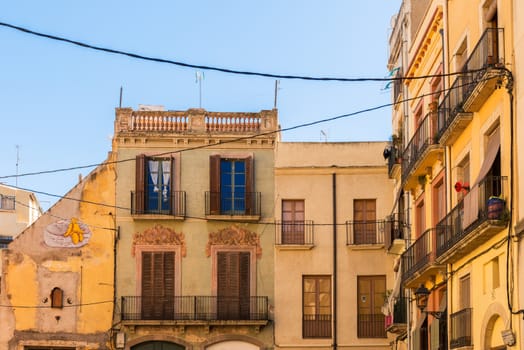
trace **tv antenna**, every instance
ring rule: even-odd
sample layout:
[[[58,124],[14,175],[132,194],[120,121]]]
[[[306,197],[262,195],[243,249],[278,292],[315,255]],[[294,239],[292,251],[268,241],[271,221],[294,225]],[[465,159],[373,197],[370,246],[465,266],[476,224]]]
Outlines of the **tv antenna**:
[[[274,109],[278,108],[277,107],[277,100],[279,87],[280,82],[279,80],[275,80],[274,98]]]
[[[196,71],[196,78],[195,83],[199,84],[199,108],[202,108],[202,81],[204,78],[204,73],[200,71]]]
[[[327,142],[327,134],[324,130],[320,130],[321,138],[324,137],[324,142],[328,143]]]
[[[19,162],[19,145],[15,145],[16,149],[16,169],[15,184],[17,188],[18,186],[18,178],[19,170],[18,172]]]

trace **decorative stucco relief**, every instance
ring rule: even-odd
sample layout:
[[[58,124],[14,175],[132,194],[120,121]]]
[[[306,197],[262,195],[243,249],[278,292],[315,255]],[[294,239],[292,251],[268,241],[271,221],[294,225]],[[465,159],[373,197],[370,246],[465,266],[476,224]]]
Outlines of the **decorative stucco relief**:
[[[235,225],[230,226],[232,227],[225,228],[218,231],[209,233],[209,237],[208,242],[206,248],[206,254],[209,258],[211,255],[211,248],[213,245],[232,246],[256,246],[256,254],[257,258],[260,258],[262,254],[262,249],[260,243],[260,237],[254,232],[246,230],[248,229],[241,228]]]
[[[133,238],[132,249],[132,256],[135,256],[135,245],[177,245],[181,246],[181,256],[186,257],[186,248],[185,237],[182,232],[178,233],[173,230],[169,228],[164,227],[158,224],[153,227],[147,229],[142,232],[138,232],[134,234]]]

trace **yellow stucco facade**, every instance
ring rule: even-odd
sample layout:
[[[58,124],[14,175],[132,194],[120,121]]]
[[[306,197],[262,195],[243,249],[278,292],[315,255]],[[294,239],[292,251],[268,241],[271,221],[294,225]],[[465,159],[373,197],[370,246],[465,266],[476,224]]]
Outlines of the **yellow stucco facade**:
[[[514,40],[515,6],[512,1],[404,1],[395,22],[395,28],[390,40],[390,69],[396,66],[408,67],[402,73],[401,101],[393,111],[393,129],[407,136],[400,147],[401,169],[389,173],[396,180],[401,200],[393,206],[405,208],[409,219],[406,223],[410,240],[402,254],[402,284],[413,301],[406,321],[408,330],[396,348],[423,349],[438,346],[448,348],[500,349],[519,344],[521,336],[517,294],[511,287],[519,278],[514,263],[518,253],[517,245],[511,238],[518,206],[514,165],[516,161],[515,126],[514,77],[515,61]],[[426,133],[421,133],[420,117],[427,109],[432,123]],[[425,291],[429,293],[427,305],[422,311],[415,302]]]
[[[111,327],[114,299],[113,269],[115,229],[114,222],[114,167],[108,162],[99,166],[80,182],[31,226],[23,231],[2,253],[3,266],[0,297],[2,326],[0,334],[0,349],[22,350],[28,347],[63,347],[79,349],[109,349],[110,341],[108,331]],[[78,238],[74,240],[67,234],[72,220],[79,224],[75,227]]]
[[[275,221],[277,225],[275,248],[275,349],[330,349],[335,345],[340,349],[387,349],[392,339],[387,337],[385,330],[386,318],[383,307],[388,293],[394,288],[393,271],[392,267],[394,256],[386,254],[385,240],[393,232],[387,222],[392,194],[392,182],[387,175],[387,167],[382,156],[386,142],[326,143],[291,143],[283,142],[277,144],[275,165]],[[360,213],[361,202],[367,202],[366,214]],[[319,294],[317,302],[310,298],[313,292]],[[323,284],[315,288],[310,281],[319,281]]]

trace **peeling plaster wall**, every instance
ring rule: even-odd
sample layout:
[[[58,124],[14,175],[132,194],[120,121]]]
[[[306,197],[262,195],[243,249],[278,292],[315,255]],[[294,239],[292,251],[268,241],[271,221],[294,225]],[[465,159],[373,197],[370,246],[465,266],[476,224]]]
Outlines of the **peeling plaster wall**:
[[[12,308],[0,308],[0,317],[3,329],[0,333],[0,348],[14,350],[28,345],[37,346],[67,346],[79,349],[106,349],[108,345],[108,332],[111,327],[114,289],[113,280],[114,259],[113,250],[115,234],[114,215],[114,173],[113,165],[101,165],[64,196],[75,200],[63,198],[33,224],[19,235],[2,254],[3,264],[3,275],[0,293],[0,305],[8,305]],[[64,219],[68,224],[73,217],[87,227],[91,235],[83,235],[87,243],[80,247],[52,247],[46,244],[44,237],[47,227]],[[51,291],[57,287],[63,291],[63,308],[51,308]]]

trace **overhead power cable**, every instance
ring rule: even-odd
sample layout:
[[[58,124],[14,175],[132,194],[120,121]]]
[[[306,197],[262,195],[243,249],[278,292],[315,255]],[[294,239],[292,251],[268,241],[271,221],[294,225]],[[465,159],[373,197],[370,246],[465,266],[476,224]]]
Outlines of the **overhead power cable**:
[[[429,96],[441,94],[451,90],[452,88],[444,89],[390,103],[380,105],[345,114],[334,116],[285,128],[231,139],[227,140],[220,140],[220,142],[212,144],[205,144],[173,151],[169,151],[150,155],[152,157],[186,152],[201,149],[209,148],[217,146],[269,135],[276,133],[284,132],[298,129],[332,121],[346,118],[400,104]],[[98,163],[48,170],[10,175],[0,176],[0,180],[10,178],[40,175],[90,168],[105,164],[105,165],[121,163],[137,160],[134,158],[129,158],[113,161],[107,161],[102,163]],[[465,86],[479,83],[477,82],[469,82],[467,83],[453,87],[454,90]]]
[[[82,42],[66,38],[39,32],[4,22],[0,22],[0,26],[6,27],[32,35],[71,44],[85,48],[104,52],[114,54],[122,55],[137,59],[174,65],[182,67],[203,70],[215,71],[225,73],[241,75],[256,76],[269,78],[320,81],[355,82],[365,82],[374,81],[379,82],[399,80],[407,80],[424,79],[436,77],[449,76],[463,74],[463,72],[450,73],[444,74],[407,77],[368,78],[353,78],[331,77],[318,77],[280,74],[238,70],[226,68],[205,65],[201,65],[166,59],[147,56],[130,52],[97,46]]]

